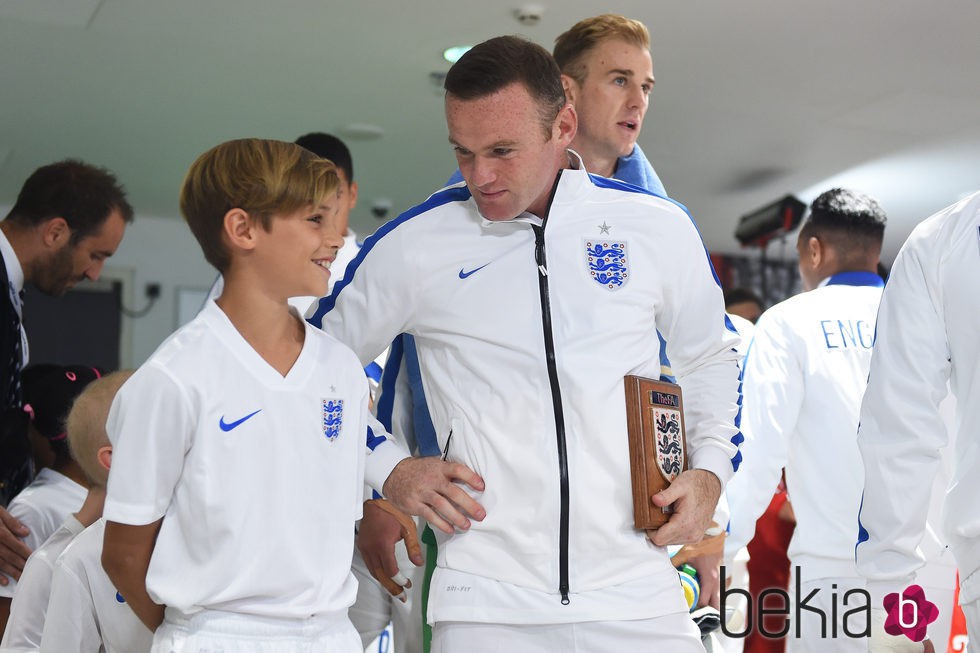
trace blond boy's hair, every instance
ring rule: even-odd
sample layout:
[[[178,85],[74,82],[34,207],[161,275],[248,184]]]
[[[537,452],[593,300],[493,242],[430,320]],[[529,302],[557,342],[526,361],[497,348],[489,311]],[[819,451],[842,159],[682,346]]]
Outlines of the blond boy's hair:
[[[180,194],[180,210],[201,247],[207,261],[221,272],[226,270],[230,262],[230,255],[222,239],[224,217],[231,209],[241,209],[257,220],[263,229],[270,230],[274,214],[290,213],[318,204],[337,191],[338,181],[335,165],[292,143],[261,139],[240,139],[223,143],[202,154],[188,170]]]
[[[562,73],[571,77],[580,85],[584,83],[587,71],[584,60],[590,51],[604,41],[613,39],[623,41],[641,48],[649,50],[650,44],[649,31],[642,22],[616,14],[603,14],[582,20],[556,38],[553,55]]]
[[[126,380],[133,374],[133,370],[122,370],[104,376],[90,383],[75,400],[66,421],[67,437],[72,456],[94,487],[106,487],[108,472],[98,460],[98,451],[103,447],[111,445],[106,431],[106,423],[110,407],[115,396]]]

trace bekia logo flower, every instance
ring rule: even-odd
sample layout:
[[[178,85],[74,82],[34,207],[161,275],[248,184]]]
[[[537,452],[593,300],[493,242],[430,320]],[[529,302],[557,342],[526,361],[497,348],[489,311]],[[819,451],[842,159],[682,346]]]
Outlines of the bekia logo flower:
[[[894,636],[904,635],[913,641],[919,642],[926,638],[927,626],[936,620],[939,614],[937,606],[925,597],[923,589],[917,585],[911,585],[900,593],[891,593],[884,598],[883,605],[887,615],[884,627],[885,632]]]

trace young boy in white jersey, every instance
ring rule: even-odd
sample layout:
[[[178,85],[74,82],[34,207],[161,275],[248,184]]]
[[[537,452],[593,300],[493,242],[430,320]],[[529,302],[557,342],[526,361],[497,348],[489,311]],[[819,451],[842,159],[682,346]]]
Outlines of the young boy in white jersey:
[[[101,518],[105,496],[105,490],[112,453],[105,426],[110,405],[122,384],[133,374],[127,370],[108,375],[90,385],[76,401],[68,420],[69,441],[73,455],[91,482],[90,497],[92,505],[89,513],[79,512],[79,520],[86,525],[86,529],[70,542],[54,566],[46,617],[40,639],[40,650],[64,653],[74,651],[90,653],[107,652],[143,653],[150,650],[153,635],[120,597],[100,565],[105,522]]]
[[[225,277],[222,295],[208,303],[196,319],[170,337],[122,388],[110,411],[108,431],[114,447],[105,512],[106,525],[102,563],[119,592],[154,634],[153,651],[360,651],[360,639],[346,615],[357,588],[350,571],[354,521],[360,516],[365,460],[364,434],[369,432],[370,466],[383,467],[382,480],[406,454],[389,441],[373,442],[367,424],[368,387],[363,370],[353,353],[328,335],[307,325],[287,304],[287,297],[326,294],[330,265],[343,241],[333,223],[337,181],[334,165],[293,144],[253,139],[225,142],[202,155],[190,168],[181,191],[181,210],[209,262]]]

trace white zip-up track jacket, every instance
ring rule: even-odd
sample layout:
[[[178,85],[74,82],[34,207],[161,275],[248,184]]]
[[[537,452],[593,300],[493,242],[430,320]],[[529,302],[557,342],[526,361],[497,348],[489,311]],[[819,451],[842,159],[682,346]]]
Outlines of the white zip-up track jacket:
[[[726,327],[722,294],[696,228],[683,206],[619,182],[591,176],[582,169],[561,171],[544,224],[528,213],[508,222],[483,220],[465,185],[450,186],[384,226],[367,241],[345,277],[310,319],[351,347],[364,362],[370,361],[402,331],[415,336],[429,410],[446,459],[464,463],[482,476],[487,488],[479,497],[488,516],[469,530],[439,540],[439,566],[561,595],[615,585],[666,569],[668,557],[632,527],[632,506],[623,379],[627,373],[659,378],[664,353],[684,393],[691,466],[713,471],[725,484],[737,463],[739,375],[734,328]]]
[[[944,530],[959,566],[962,604],[980,597],[980,473],[980,336],[980,297],[976,287],[980,274],[980,192],[931,216],[915,228],[896,259],[882,297],[868,387],[862,405],[858,441],[865,465],[865,486],[860,518],[860,540],[856,550],[858,572],[867,577],[872,595],[878,597],[907,588],[924,557],[918,547],[923,535],[932,481],[940,467],[940,448],[947,445],[947,435],[938,408],[949,387],[956,400],[955,468],[944,506]]]

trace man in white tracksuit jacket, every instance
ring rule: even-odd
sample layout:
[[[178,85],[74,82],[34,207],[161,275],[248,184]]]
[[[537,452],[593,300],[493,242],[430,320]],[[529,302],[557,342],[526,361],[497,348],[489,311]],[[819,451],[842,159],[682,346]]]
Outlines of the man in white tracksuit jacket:
[[[867,639],[855,635],[867,631],[867,601],[850,590],[863,589],[864,582],[856,573],[853,556],[862,483],[861,462],[856,443],[858,414],[870,363],[877,310],[884,282],[876,272],[887,217],[878,203],[870,197],[847,189],[832,189],[815,198],[797,241],[804,292],[774,306],[760,316],[745,364],[743,394],[744,465],[727,488],[731,509],[731,532],[725,547],[730,556],[753,537],[756,521],[768,505],[785,466],[787,490],[798,522],[787,551],[791,564],[791,596],[799,584],[801,599],[818,592],[789,614],[788,651],[864,651]],[[865,609],[849,618],[846,613],[863,605]]]
[[[674,652],[703,650],[663,546],[669,539],[696,540],[708,523],[720,490],[737,466],[738,337],[725,321],[722,295],[695,226],[682,206],[618,182],[590,176],[567,147],[575,133],[575,109],[564,101],[558,68],[545,50],[518,37],[499,37],[473,48],[448,74],[446,110],[450,136],[466,184],[445,189],[381,228],[365,245],[346,276],[312,318],[369,361],[402,331],[415,336],[429,410],[444,458],[466,464],[484,478],[486,518],[463,532],[440,536],[438,563],[429,599],[429,619],[435,624],[433,651],[490,649],[592,651],[655,642]],[[633,528],[623,377],[626,373],[658,378],[666,358],[684,391],[691,466],[657,501],[677,501],[671,522],[649,538]]]
[[[931,483],[940,466],[940,450],[948,441],[937,408],[950,387],[956,400],[955,469],[945,502],[944,529],[960,569],[960,599],[972,639],[980,630],[980,450],[976,445],[980,426],[980,299],[975,282],[980,278],[980,192],[937,213],[917,226],[899,253],[882,298],[869,383],[862,406],[858,443],[864,460],[865,484],[860,519],[860,541],[856,549],[858,571],[867,578],[877,622],[875,637],[884,620],[883,597],[903,590],[915,581],[915,572],[923,565],[922,553],[917,549],[924,533]],[[904,644],[903,650],[922,650],[921,645],[900,634],[881,646]]]

